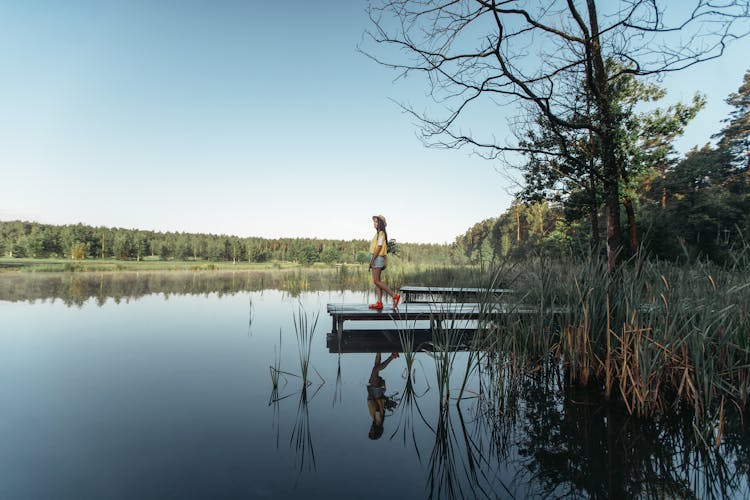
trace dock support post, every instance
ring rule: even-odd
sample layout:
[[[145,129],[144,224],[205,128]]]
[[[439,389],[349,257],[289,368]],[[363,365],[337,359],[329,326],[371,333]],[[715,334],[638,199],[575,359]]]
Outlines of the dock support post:
[[[343,330],[343,325],[344,321],[342,317],[339,315],[333,314],[332,317],[332,332],[341,335],[341,334]]]
[[[439,316],[432,314],[430,316],[430,329],[434,332],[439,332],[440,322]]]

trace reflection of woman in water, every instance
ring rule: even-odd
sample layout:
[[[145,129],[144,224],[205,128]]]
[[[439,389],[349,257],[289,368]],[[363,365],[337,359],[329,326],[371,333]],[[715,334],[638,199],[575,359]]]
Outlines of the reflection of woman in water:
[[[383,425],[387,400],[385,394],[386,388],[384,379],[379,374],[392,360],[398,358],[399,354],[394,351],[385,361],[381,362],[381,355],[379,352],[376,356],[367,387],[367,399],[369,411],[372,418],[372,424],[368,435],[370,439],[377,439],[381,437],[383,432]]]

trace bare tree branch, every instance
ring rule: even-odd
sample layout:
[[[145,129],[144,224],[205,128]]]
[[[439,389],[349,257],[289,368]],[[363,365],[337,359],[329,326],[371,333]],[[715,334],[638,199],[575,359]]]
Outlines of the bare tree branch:
[[[430,97],[439,106],[428,113],[417,113],[409,106],[401,106],[420,122],[422,140],[430,147],[457,148],[468,146],[491,159],[504,152],[556,158],[555,153],[568,162],[579,162],[575,144],[567,144],[571,133],[584,132],[591,134],[588,142],[596,142],[599,172],[588,174],[603,184],[606,198],[608,240],[611,270],[619,247],[619,180],[624,168],[617,156],[620,117],[614,108],[612,86],[625,76],[656,77],[720,57],[730,42],[749,34],[750,0],[693,0],[691,5],[665,0],[620,0],[613,2],[586,0],[448,0],[438,3],[421,0],[387,0],[375,3],[368,12],[373,28],[365,33],[368,43],[394,52],[375,55],[373,48],[358,49],[376,62],[397,71],[397,80],[415,72],[426,75]],[[533,147],[520,141],[501,143],[491,132],[465,133],[461,130],[476,110],[527,103],[545,119],[554,138],[548,150]],[[584,98],[591,109],[583,114],[578,99]]]

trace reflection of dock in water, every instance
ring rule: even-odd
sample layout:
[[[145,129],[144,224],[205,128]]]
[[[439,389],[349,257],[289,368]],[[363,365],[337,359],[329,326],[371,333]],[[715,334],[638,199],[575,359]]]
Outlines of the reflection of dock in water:
[[[326,343],[330,353],[366,353],[389,352],[403,352],[400,335],[413,344],[413,351],[433,351],[433,338],[431,329],[420,328],[401,331],[394,329],[369,329],[347,330],[342,331],[340,335],[335,332],[328,333]],[[467,350],[468,344],[476,330],[469,328],[451,331],[451,337],[455,344],[452,348],[456,350]]]

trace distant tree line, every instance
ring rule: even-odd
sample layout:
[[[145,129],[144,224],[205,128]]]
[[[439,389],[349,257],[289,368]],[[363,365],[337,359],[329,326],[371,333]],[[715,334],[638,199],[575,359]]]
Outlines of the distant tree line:
[[[48,258],[141,260],[145,258],[167,260],[195,260],[241,262],[287,261],[308,264],[317,262],[332,263],[367,263],[369,242],[364,240],[336,240],[301,238],[287,238],[271,239],[223,235],[151,231],[132,229],[97,227],[82,224],[68,225],[53,225],[21,221],[0,221],[0,255],[11,257]],[[455,254],[454,245],[404,243],[399,242],[399,258],[407,262],[417,262],[425,264],[448,264]]]

